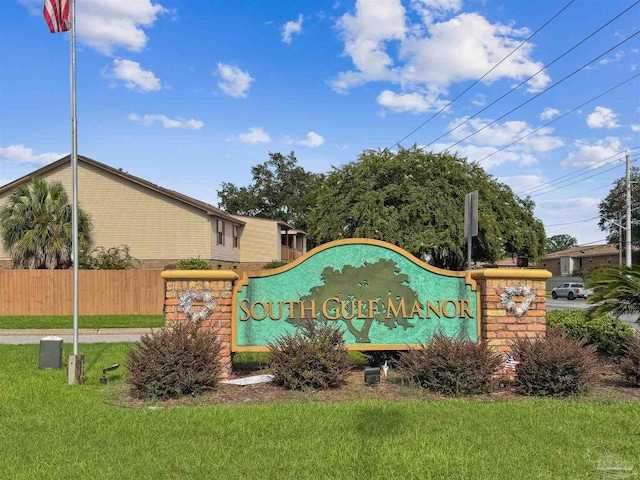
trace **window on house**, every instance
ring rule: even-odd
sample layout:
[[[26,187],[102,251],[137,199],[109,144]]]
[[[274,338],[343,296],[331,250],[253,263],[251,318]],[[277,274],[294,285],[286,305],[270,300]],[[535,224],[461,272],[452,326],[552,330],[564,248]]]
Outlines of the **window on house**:
[[[234,225],[233,228],[233,248],[239,248],[239,227]]]
[[[219,245],[224,245],[225,229],[224,221],[220,220],[216,220],[217,242],[215,242]]]

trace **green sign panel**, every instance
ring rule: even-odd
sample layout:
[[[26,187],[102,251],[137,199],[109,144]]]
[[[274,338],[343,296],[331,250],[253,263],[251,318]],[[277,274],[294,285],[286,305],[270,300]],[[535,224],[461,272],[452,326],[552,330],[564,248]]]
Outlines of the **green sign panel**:
[[[477,342],[479,323],[479,295],[474,281],[464,272],[450,272],[432,267],[392,244],[368,239],[348,239],[322,245],[294,263],[273,271],[263,271],[255,275],[245,274],[237,284],[234,292],[233,331],[233,349],[237,351],[264,351],[268,343],[276,337],[295,330],[305,318],[324,319],[336,322],[343,330],[348,348],[359,350],[401,349],[427,341],[438,330],[451,337],[461,336]]]

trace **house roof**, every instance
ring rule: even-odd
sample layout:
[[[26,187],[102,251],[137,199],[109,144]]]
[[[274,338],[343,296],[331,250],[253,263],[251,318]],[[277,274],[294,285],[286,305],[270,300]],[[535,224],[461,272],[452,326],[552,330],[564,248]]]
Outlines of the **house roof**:
[[[222,218],[230,221],[234,223],[244,225],[245,222],[226,212],[206,203],[172,190],[167,189],[136,176],[132,175],[121,169],[117,169],[87,157],[78,155],[78,161],[85,163],[156,192],[183,203],[201,210],[210,215]],[[0,188],[0,194],[4,193],[13,189],[22,183],[37,177],[70,162],[70,154],[58,160],[45,166],[1,187]]]
[[[605,256],[618,255],[618,250],[615,245],[603,244],[601,245],[597,245],[579,246],[551,253],[542,258],[543,260],[558,259],[562,257],[568,257],[579,258],[586,257]]]

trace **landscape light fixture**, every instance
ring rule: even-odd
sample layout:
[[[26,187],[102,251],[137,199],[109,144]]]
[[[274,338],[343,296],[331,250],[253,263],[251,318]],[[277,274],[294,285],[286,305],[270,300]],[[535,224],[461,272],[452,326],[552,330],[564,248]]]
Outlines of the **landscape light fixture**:
[[[370,385],[374,385],[380,382],[381,369],[378,367],[368,367],[364,369],[364,380],[366,384]]]
[[[103,369],[103,373],[99,383],[103,385],[107,384],[107,380],[106,373],[110,371],[117,370],[115,369],[119,368],[119,364],[115,364],[110,366]]]

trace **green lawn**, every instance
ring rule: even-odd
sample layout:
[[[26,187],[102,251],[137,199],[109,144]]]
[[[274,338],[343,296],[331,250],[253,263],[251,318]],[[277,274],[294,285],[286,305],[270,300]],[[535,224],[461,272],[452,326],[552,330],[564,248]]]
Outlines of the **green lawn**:
[[[79,316],[78,320],[79,328],[88,328],[92,329],[107,328],[155,328],[162,327],[165,322],[163,315],[96,315],[94,316]],[[73,328],[73,316],[0,316],[0,329],[46,329]]]
[[[484,402],[460,399],[434,402],[405,401],[401,402],[368,401],[339,404],[299,403],[291,404],[156,408],[122,408],[113,404],[126,376],[124,366],[111,373],[108,386],[98,385],[102,367],[116,363],[123,364],[128,344],[84,344],[79,352],[86,356],[86,385],[67,386],[64,370],[38,371],[38,345],[0,345],[0,475],[2,479],[78,478],[87,479],[475,479],[566,479],[603,478],[587,457],[598,460],[609,454],[633,464],[633,473],[640,473],[640,403],[630,403],[533,399],[514,402]],[[65,344],[65,359],[70,347]]]

